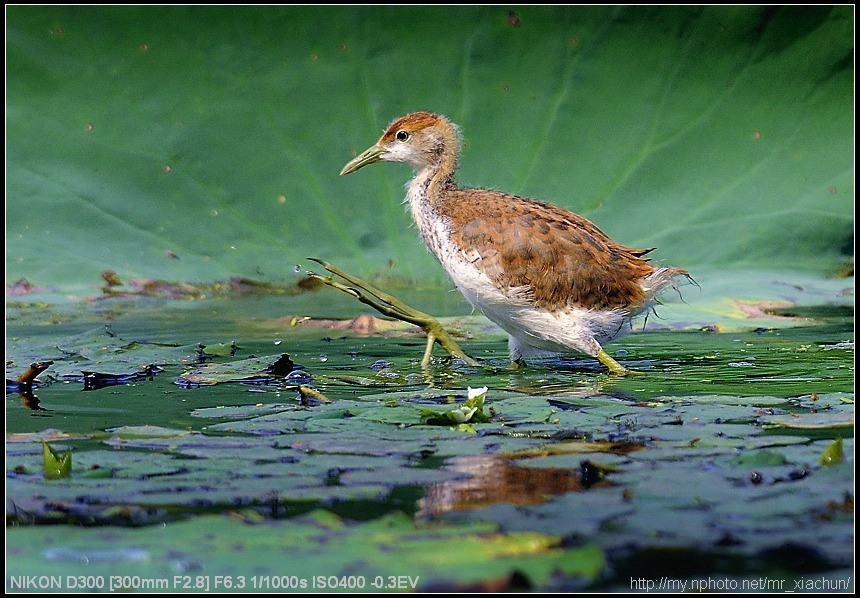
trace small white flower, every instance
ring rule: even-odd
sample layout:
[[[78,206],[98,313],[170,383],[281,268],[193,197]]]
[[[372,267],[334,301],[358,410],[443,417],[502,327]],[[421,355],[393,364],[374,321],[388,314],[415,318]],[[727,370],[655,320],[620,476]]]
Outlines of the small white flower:
[[[468,387],[468,400],[472,400],[473,398],[480,397],[488,392],[488,387],[484,387],[473,389],[470,387]]]
[[[469,421],[477,410],[477,408],[469,408],[465,406],[462,406],[449,412],[451,417],[458,423],[465,423]]]

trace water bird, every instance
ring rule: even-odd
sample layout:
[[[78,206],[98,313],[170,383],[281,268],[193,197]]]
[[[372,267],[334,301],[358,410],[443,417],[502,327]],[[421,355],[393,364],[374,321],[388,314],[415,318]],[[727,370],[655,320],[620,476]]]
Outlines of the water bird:
[[[587,218],[551,204],[498,191],[459,187],[454,178],[458,165],[460,145],[459,128],[443,115],[420,111],[394,119],[376,143],[347,163],[339,174],[345,176],[375,162],[400,162],[414,167],[415,175],[407,185],[407,202],[422,239],[468,301],[508,334],[511,364],[520,365],[529,357],[575,350],[596,358],[614,374],[623,375],[629,372],[603,349],[603,345],[630,331],[633,317],[651,311],[661,292],[675,285],[681,276],[692,280],[685,269],[664,266],[654,267],[644,256],[654,249],[636,249],[616,243]]]

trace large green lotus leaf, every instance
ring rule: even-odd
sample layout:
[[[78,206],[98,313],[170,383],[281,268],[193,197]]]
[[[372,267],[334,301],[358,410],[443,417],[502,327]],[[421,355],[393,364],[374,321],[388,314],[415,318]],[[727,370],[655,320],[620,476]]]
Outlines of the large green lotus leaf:
[[[7,9],[7,282],[25,277],[37,285],[96,287],[104,270],[115,270],[124,281],[136,277],[197,282],[240,276],[288,282],[307,256],[319,256],[359,274],[442,281],[444,274],[420,244],[401,202],[409,170],[401,165],[376,165],[344,179],[337,176],[341,165],[372,143],[391,119],[419,108],[447,114],[463,128],[461,182],[538,197],[581,212],[627,246],[660,247],[655,259],[697,271],[707,267],[806,269],[818,274],[835,271],[849,259],[853,243],[853,7],[362,7],[112,7],[14,6]]]

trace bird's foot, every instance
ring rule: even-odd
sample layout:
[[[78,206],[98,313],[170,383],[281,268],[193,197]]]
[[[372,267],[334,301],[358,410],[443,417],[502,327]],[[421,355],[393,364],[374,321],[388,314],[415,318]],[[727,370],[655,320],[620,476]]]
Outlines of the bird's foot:
[[[308,259],[318,263],[331,273],[344,279],[351,287],[338,282],[331,277],[326,277],[310,273],[311,277],[327,285],[347,293],[383,314],[421,327],[427,335],[428,342],[421,364],[423,369],[429,368],[431,361],[433,344],[438,342],[451,356],[461,359],[471,366],[479,366],[480,363],[465,353],[437,320],[430,315],[410,307],[391,295],[375,288],[360,278],[353,276],[322,260],[315,258]]]
[[[598,360],[609,369],[611,373],[621,376],[631,375],[633,372],[623,367],[603,349],[601,348],[597,356]]]
[[[524,359],[518,358],[519,359],[512,360],[509,365],[507,369],[514,371],[522,369],[526,367],[526,363]]]

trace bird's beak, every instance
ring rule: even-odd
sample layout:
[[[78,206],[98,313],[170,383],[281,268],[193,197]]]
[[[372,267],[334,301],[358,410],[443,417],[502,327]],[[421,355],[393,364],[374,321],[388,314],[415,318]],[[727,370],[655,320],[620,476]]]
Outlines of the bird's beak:
[[[383,154],[387,153],[387,149],[379,145],[374,145],[363,152],[345,165],[341,171],[340,176],[350,174],[358,170],[364,166],[381,160]]]

